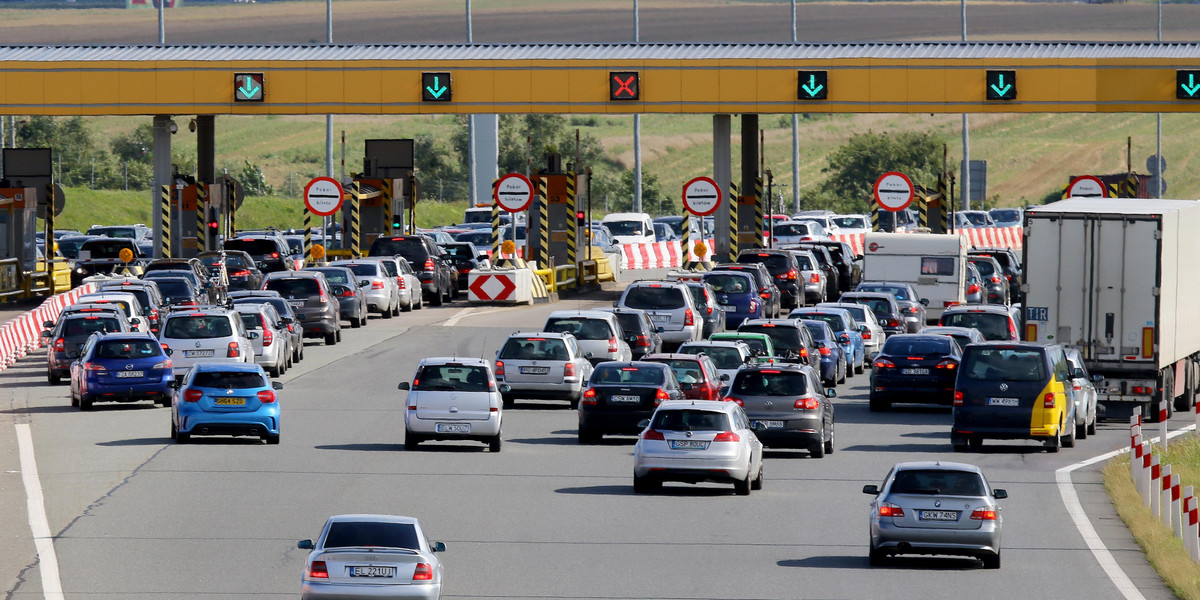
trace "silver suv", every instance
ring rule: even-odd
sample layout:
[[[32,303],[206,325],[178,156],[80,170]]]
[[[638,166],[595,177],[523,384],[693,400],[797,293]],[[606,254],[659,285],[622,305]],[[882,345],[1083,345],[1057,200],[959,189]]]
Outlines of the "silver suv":
[[[629,285],[618,302],[613,305],[619,308],[630,308],[644,310],[650,317],[654,325],[662,328],[660,335],[664,343],[676,345],[700,340],[703,328],[703,321],[686,284],[676,281],[639,281]]]
[[[160,343],[174,352],[171,355],[176,378],[181,378],[195,363],[209,361],[223,361],[253,363],[256,356],[252,341],[259,336],[254,332],[247,332],[238,313],[222,308],[203,309],[173,312],[168,315],[160,332]]]

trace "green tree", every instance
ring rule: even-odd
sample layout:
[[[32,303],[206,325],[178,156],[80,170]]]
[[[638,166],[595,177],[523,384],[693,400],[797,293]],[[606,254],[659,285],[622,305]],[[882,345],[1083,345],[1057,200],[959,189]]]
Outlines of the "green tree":
[[[255,164],[251,164],[248,160],[244,160],[244,165],[238,178],[244,189],[247,195],[270,196],[274,194],[274,190],[272,186],[266,182],[261,168]]]
[[[873,186],[878,177],[889,170],[905,173],[916,185],[933,186],[941,169],[942,149],[940,140],[929,132],[869,132],[855,135],[847,143],[836,150],[829,156],[829,165],[821,171],[830,174],[820,192],[810,197],[811,205],[856,212],[868,211],[873,193]]]
[[[438,140],[427,134],[418,135],[414,139],[414,162],[418,170],[424,196],[440,200],[461,200],[469,198],[467,165],[463,155],[456,146],[459,128],[465,140],[466,118],[460,117],[455,132],[455,136],[450,140]]]
[[[18,148],[53,148],[52,160],[56,181],[65,186],[87,185],[90,181],[93,158],[103,165],[108,159],[107,153],[96,147],[90,131],[82,117],[59,118],[46,116],[35,116],[25,120],[18,122],[16,133]]]
[[[656,175],[643,171],[642,182],[642,211],[660,216],[681,214],[681,199],[673,198],[666,193]],[[631,211],[635,184],[633,170],[623,170],[617,180],[616,184],[605,189],[613,198],[610,207],[613,212]],[[598,196],[593,183],[593,194]]]

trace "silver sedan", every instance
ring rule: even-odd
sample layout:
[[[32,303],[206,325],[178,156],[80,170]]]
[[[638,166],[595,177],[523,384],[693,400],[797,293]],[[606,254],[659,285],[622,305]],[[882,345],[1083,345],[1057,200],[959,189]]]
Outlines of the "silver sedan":
[[[444,543],[428,541],[416,518],[367,514],[335,515],[328,520],[315,543],[310,539],[301,540],[296,547],[310,550],[302,580],[302,600],[407,599],[435,600],[439,598],[443,579],[443,567],[435,553],[446,550]]]
[[[733,483],[736,494],[749,495],[752,489],[761,489],[763,482],[763,446],[754,433],[741,407],[732,402],[677,400],[661,402],[634,446],[634,492],[639,493],[654,491],[666,480],[695,484],[701,482]]]
[[[888,556],[907,554],[972,556],[980,559],[987,570],[1000,568],[1002,518],[1001,509],[996,500],[1007,498],[1006,490],[990,488],[980,469],[974,465],[943,462],[911,462],[895,464],[881,486],[865,485],[862,492],[876,497],[870,504],[870,543],[869,558],[871,566],[881,566]]]

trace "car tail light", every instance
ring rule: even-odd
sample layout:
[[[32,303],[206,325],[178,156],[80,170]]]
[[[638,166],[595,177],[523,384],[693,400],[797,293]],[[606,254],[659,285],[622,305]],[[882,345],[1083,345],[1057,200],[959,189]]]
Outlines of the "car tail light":
[[[996,510],[982,508],[976,508],[970,516],[970,520],[991,521],[997,520]]]
[[[737,434],[731,431],[725,431],[715,436],[712,441],[715,442],[739,442],[741,438]]]
[[[583,392],[583,398],[580,403],[583,405],[591,405],[593,406],[597,404],[596,395],[596,391],[590,387]]]
[[[895,364],[891,360],[885,359],[878,359],[873,363],[873,367],[878,369],[881,368],[894,368]]]
[[[977,284],[971,284],[968,288],[968,293],[971,294],[979,293],[980,291],[980,286]]]
[[[187,300],[179,302],[175,306],[182,307],[197,307],[198,303],[194,300]]]
[[[739,406],[744,406],[744,401],[739,398],[730,396],[725,398],[724,401],[736,403]]]
[[[159,311],[156,309],[151,309],[150,312],[150,320],[154,321],[158,321],[160,317]]]
[[[458,269],[458,273],[461,274],[469,274],[471,270],[470,266],[465,268],[462,268]]]
[[[770,295],[770,293],[765,291],[760,293],[760,297],[764,299],[769,299]]]
[[[1078,383],[1074,383],[1073,385],[1073,389],[1077,391],[1082,390],[1082,385]]]
[[[862,339],[867,340],[872,339],[872,335],[870,331],[869,330],[861,333]]]
[[[65,352],[65,339],[60,337],[55,340],[54,345],[54,352]]]
[[[778,276],[779,279],[796,280],[798,275],[797,271],[794,269],[792,269],[787,272]]]
[[[151,367],[154,369],[173,369],[173,364],[170,359],[166,359],[166,360],[156,363]]]
[[[495,377],[505,377],[505,363],[501,360],[495,360]]]
[[[337,294],[340,297],[354,297],[355,293],[353,288],[347,287],[344,292]]]
[[[273,339],[274,335],[264,318],[260,313],[260,320],[262,327],[262,344],[265,346],[269,346],[273,344]]]
[[[643,334],[639,334],[636,338],[636,345],[640,347],[650,347],[649,337]]]
[[[958,364],[955,360],[951,359],[944,359],[940,361],[935,365],[935,369],[940,369],[953,370],[957,368]]]
[[[848,343],[850,342],[850,338],[848,334],[840,334],[838,337],[838,341],[842,343]]]
[[[899,320],[897,319],[888,319],[887,321],[887,325],[891,327],[898,327],[899,325]]]
[[[684,326],[694,326],[694,313],[692,309],[689,308],[685,310],[684,319]]]
[[[1131,390],[1133,394],[1144,395],[1152,393],[1152,388],[1147,386],[1132,386]]]
[[[1051,392],[1044,395],[1044,408],[1055,408],[1055,393]]]
[[[797,398],[794,403],[794,409],[814,410],[819,408],[819,402],[813,397],[806,397],[804,398]]]
[[[756,313],[758,310],[758,306],[759,306],[757,301],[752,299],[750,302],[749,308],[749,312],[752,313]]]
[[[319,303],[324,304],[328,302],[328,301],[325,289],[321,289],[319,295]]]
[[[713,310],[712,306],[708,306],[707,309],[707,314],[711,315],[713,311]]]
[[[885,502],[881,502],[879,506],[879,517],[904,517],[905,514],[902,508],[894,504]]]
[[[274,403],[277,397],[273,390],[262,390],[257,393],[257,396],[260,402],[265,404],[268,403]]]
[[[801,347],[799,351],[799,356],[806,359],[810,356],[809,355],[807,347]]]
[[[385,283],[381,281],[372,281],[372,286],[371,284],[372,289],[385,289]]]
[[[655,404],[657,404],[664,400],[668,400],[671,398],[666,391],[661,388],[656,390],[655,397]]]
[[[820,277],[818,274],[814,273],[810,275],[809,282],[815,284],[820,282]]]
[[[294,332],[294,324],[290,323],[289,323],[287,325],[286,323],[287,330],[290,332]]]
[[[823,356],[827,356],[831,355],[832,351],[828,348],[823,346],[819,349],[819,353]]]
[[[576,365],[572,362],[568,362],[564,364],[564,368],[563,372],[565,377],[572,377],[577,375]]]
[[[429,581],[433,579],[433,572],[430,563],[418,563],[414,571],[413,581]]]
[[[608,345],[608,352],[614,353],[619,351],[619,345],[616,336],[614,336],[609,338]]]
[[[902,312],[906,312],[914,314],[916,314],[918,311],[916,307],[906,307],[901,309]]]
[[[313,561],[310,566],[308,573],[308,578],[315,578],[328,579],[329,575],[327,569],[326,563],[323,561]]]
[[[1017,331],[1015,324],[1012,319],[1008,319],[1008,324],[1009,334],[1011,339],[1015,340],[1019,339]]]
[[[648,429],[642,433],[641,439],[646,440],[652,440],[665,441],[665,438],[662,432],[652,429]]]
[[[432,257],[428,257],[423,266],[423,271],[432,272],[436,271],[436,267]]]
[[[83,365],[86,371],[96,372],[107,371],[105,367],[99,364],[90,362]]]
[[[998,284],[1000,283],[1000,279],[996,276],[992,276],[989,281],[994,284]]]
[[[715,385],[711,383],[705,383],[702,389],[705,395],[705,399],[712,400],[719,400],[719,388]]]
[[[401,291],[406,289],[406,284],[404,278],[400,276],[397,276],[397,279],[398,287]]]
[[[245,269],[229,273],[229,277],[244,277],[250,275],[250,271]]]
[[[227,358],[236,358],[241,356],[240,345],[236,342],[229,342],[227,350]]]
[[[956,389],[954,393],[953,406],[963,406],[965,401],[965,397],[962,391]]]
[[[203,395],[203,393],[201,390],[193,389],[186,389],[183,394],[184,401],[189,402],[198,402]]]

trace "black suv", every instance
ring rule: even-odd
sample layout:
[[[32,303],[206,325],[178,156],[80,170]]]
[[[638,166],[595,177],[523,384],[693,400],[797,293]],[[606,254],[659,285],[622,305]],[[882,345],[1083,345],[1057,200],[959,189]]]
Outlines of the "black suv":
[[[861,265],[855,261],[856,256],[850,246],[844,242],[829,240],[815,240],[806,244],[813,246],[822,246],[827,250],[838,272],[838,292],[843,293],[850,291],[861,282]]]
[[[449,255],[444,253],[430,237],[420,234],[410,235],[380,236],[374,241],[368,251],[368,256],[401,256],[408,261],[421,281],[424,296],[432,305],[437,306],[458,295],[458,280],[454,265]]]
[[[791,252],[784,250],[748,249],[740,252],[737,258],[739,264],[761,263],[765,266],[772,277],[776,286],[780,289],[781,303],[781,308],[795,308],[804,305],[804,287],[799,283],[801,275],[801,269],[794,256]]]
[[[273,233],[242,233],[235,237],[226,239],[223,246],[225,250],[234,250],[246,252],[252,258],[263,273],[268,273],[294,270],[294,263],[290,257],[291,251],[285,240],[280,235]]]
[[[602,310],[614,313],[621,327],[623,337],[630,347],[633,360],[641,360],[643,356],[662,352],[662,340],[660,334],[664,328],[655,325],[645,310],[615,307]]]

